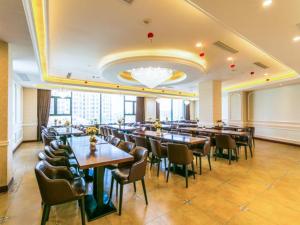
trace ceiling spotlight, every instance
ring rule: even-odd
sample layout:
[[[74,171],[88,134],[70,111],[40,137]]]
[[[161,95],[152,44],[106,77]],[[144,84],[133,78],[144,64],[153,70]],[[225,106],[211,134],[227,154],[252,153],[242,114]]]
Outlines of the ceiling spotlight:
[[[264,76],[268,76],[268,73],[265,73]]]
[[[72,73],[70,72],[68,72],[66,77],[69,79],[71,78]]]
[[[203,46],[201,42],[197,42],[195,46],[198,48],[201,48]]]
[[[300,41],[300,36],[295,36],[293,39],[294,42],[296,42]]]
[[[232,61],[234,59],[232,57],[228,57],[227,59],[228,61]]]
[[[271,5],[272,4],[272,0],[264,0],[262,5],[264,6],[262,7],[267,7]]]

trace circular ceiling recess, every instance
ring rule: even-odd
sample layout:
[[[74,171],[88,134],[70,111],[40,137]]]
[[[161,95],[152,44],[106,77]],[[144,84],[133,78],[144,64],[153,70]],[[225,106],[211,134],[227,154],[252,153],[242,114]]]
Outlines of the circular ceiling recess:
[[[167,86],[173,84],[178,83],[182,84],[192,82],[198,80],[204,75],[205,77],[206,61],[202,59],[196,54],[189,52],[171,49],[172,50],[158,49],[152,49],[148,50],[142,50],[123,52],[118,53],[105,56],[99,63],[99,69],[103,78],[110,82],[125,84],[129,84],[137,86],[146,86],[133,77],[132,71],[136,68],[169,68],[172,72],[171,76],[160,84],[159,85]]]

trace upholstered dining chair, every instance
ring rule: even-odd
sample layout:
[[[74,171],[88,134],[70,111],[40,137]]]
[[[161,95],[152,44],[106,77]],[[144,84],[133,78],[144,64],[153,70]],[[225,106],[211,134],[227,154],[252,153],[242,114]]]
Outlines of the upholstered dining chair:
[[[119,138],[115,137],[114,137],[108,142],[111,144],[115,146],[119,146],[117,145],[119,144],[121,140]]]
[[[134,163],[130,165],[132,166],[127,167],[123,167],[112,170],[112,176],[110,192],[109,200],[111,199],[113,190],[114,182],[115,181],[120,185],[119,202],[119,215],[121,215],[122,209],[123,190],[123,186],[130,183],[134,183],[135,185],[135,182],[140,180],[142,184],[145,200],[147,206],[148,202],[145,183],[144,179],[146,171],[147,161],[147,149],[142,147],[136,146],[132,152],[132,154],[134,157]],[[135,190],[136,192],[136,187]]]
[[[83,178],[79,177],[74,179],[70,171],[63,167],[57,168],[53,167],[45,161],[40,161],[35,168],[35,173],[39,188],[42,200],[43,206],[43,213],[42,218],[41,225],[45,225],[49,218],[50,211],[52,206],[72,201],[78,201],[79,205],[81,209],[81,215],[82,225],[86,225],[85,224],[84,197],[86,192],[85,182]]]
[[[165,168],[167,167],[166,162],[166,158],[168,157],[167,152],[167,147],[166,147],[162,145],[161,146],[161,142],[155,139],[149,138],[150,143],[152,152],[152,156],[151,160],[150,169],[152,168],[152,164],[156,161],[158,165],[157,172],[157,176],[159,176],[159,172],[161,163],[161,159],[164,159]]]
[[[192,149],[193,153],[193,154],[196,158],[196,164],[197,162],[197,158],[199,158],[199,173],[201,176],[202,172],[202,157],[204,157],[206,156],[208,160],[209,168],[211,171],[211,163],[210,156],[211,150],[210,139],[208,139],[205,143],[202,148],[200,148]]]
[[[132,151],[134,149],[135,145],[135,143],[127,141],[120,141],[118,145],[117,146],[118,148],[128,153]]]
[[[168,158],[169,162],[168,165],[167,180],[166,180],[168,183],[170,168],[171,170],[171,164],[176,165],[182,165],[184,169],[185,173],[186,184],[186,188],[188,188],[188,165],[190,165],[191,163],[192,168],[193,176],[195,180],[195,175],[193,159],[193,153],[187,146],[183,144],[179,144],[169,143],[168,146]]]
[[[238,161],[238,157],[237,146],[235,140],[229,135],[216,135],[215,138],[216,142],[215,159],[216,161],[217,157],[217,151],[225,149],[229,150],[228,151],[229,164],[231,164],[232,152],[233,150],[235,154],[236,161]]]

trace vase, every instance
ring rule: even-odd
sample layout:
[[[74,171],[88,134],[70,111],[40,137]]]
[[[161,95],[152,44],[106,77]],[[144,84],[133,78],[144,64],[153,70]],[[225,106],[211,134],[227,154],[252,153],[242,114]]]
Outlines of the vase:
[[[91,151],[95,151],[96,149],[96,142],[90,142],[90,149]]]
[[[161,134],[161,130],[162,129],[158,128],[157,127],[156,132],[159,136]]]

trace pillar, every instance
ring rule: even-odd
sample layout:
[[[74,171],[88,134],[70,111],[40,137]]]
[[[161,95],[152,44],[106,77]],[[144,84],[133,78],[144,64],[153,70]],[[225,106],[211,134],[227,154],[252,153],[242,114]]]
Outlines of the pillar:
[[[198,88],[199,86],[198,99],[199,97],[199,101],[198,108],[199,106],[198,114],[197,116],[201,124],[208,126],[214,125],[215,124],[217,120],[221,120],[222,118],[222,99],[221,90],[222,84],[221,86],[221,81],[215,80],[210,80],[208,81],[200,82]]]
[[[9,148],[9,137],[8,135],[9,131],[8,126],[9,128],[9,111],[8,113],[9,105],[8,101],[9,97],[9,74],[10,70],[9,49],[8,43],[0,40],[0,104],[0,162],[0,192],[7,191],[10,184],[12,180],[12,170],[11,166],[12,162],[12,153]]]

